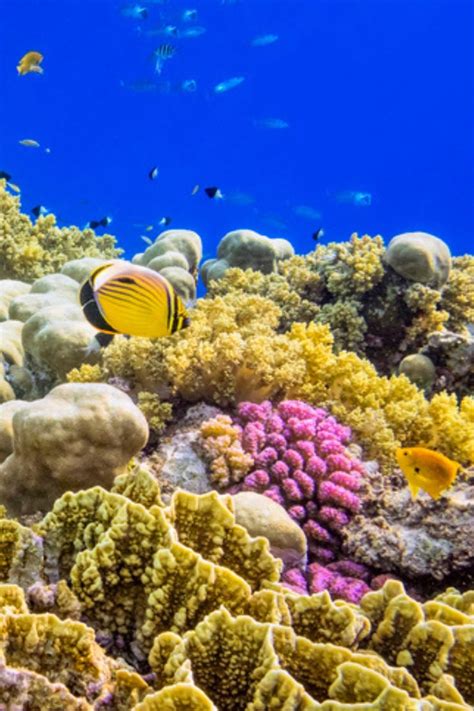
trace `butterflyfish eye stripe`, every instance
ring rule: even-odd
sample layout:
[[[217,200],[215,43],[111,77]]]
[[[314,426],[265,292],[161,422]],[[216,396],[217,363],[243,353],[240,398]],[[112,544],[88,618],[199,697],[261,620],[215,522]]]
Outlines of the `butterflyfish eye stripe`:
[[[98,309],[95,300],[92,300],[83,305],[83,311],[85,316],[90,323],[96,328],[101,331],[113,333],[117,333],[116,329],[113,328],[105,319],[102,314]]]
[[[88,302],[94,299],[94,292],[89,280],[86,280],[81,287],[79,295],[81,305],[84,306]]]

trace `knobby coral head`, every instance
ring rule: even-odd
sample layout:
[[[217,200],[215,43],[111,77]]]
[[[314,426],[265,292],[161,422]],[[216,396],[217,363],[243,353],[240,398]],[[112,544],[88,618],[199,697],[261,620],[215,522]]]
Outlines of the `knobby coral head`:
[[[234,424],[239,432],[243,451],[252,457],[253,464],[244,479],[234,483],[233,490],[246,490],[261,493],[285,507],[289,514],[303,529],[308,540],[311,558],[326,564],[334,559],[339,545],[339,535],[342,528],[359,509],[360,501],[358,494],[364,470],[363,464],[347,450],[351,435],[351,429],[342,425],[324,409],[314,407],[299,400],[285,400],[275,407],[269,400],[261,403],[243,402],[238,405]]]

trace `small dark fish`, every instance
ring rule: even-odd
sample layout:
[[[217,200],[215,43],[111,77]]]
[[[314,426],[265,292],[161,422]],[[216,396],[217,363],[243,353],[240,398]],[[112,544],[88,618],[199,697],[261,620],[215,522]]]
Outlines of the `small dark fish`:
[[[155,166],[149,171],[148,176],[150,180],[154,180],[157,178],[159,170],[158,171],[158,167]]]
[[[112,222],[112,218],[108,216],[105,217],[99,220],[92,220],[87,223],[86,227],[94,230],[98,228],[99,227],[106,227]]]
[[[45,206],[41,205],[36,205],[31,211],[32,214],[36,217],[42,216],[46,215],[49,211],[48,210]]]
[[[172,218],[170,217],[164,217],[157,223],[161,226],[167,226],[172,222]]]
[[[223,195],[221,191],[218,187],[208,187],[204,189],[204,191],[210,199],[215,199],[213,198],[219,199],[223,198]]]
[[[0,171],[0,179],[3,179],[7,181],[10,181],[12,176],[6,172],[4,171]]]
[[[320,228],[312,234],[312,239],[316,242],[321,238],[324,236],[324,229],[322,228]]]

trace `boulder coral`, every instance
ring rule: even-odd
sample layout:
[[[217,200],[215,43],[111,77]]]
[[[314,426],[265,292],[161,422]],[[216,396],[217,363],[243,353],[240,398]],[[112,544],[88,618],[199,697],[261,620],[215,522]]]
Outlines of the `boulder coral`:
[[[217,259],[210,259],[203,263],[201,270],[201,277],[206,286],[213,280],[222,278],[228,269],[234,267],[259,271],[265,274],[276,272],[278,263],[294,255],[294,249],[289,241],[278,238],[273,239],[248,229],[241,229],[229,232],[221,240],[217,249]]]
[[[137,254],[132,258],[133,263],[150,268],[162,274],[174,287],[186,304],[196,298],[196,283],[199,263],[202,257],[202,244],[199,235],[194,231],[182,229],[173,229],[162,232],[144,253]]]
[[[92,257],[115,258],[122,253],[116,247],[114,238],[107,234],[98,238],[90,228],[82,231],[75,227],[58,228],[53,214],[38,218],[34,224],[28,216],[20,212],[20,199],[7,192],[4,180],[0,180],[0,278],[14,279],[30,282],[44,275],[58,272],[67,261],[86,256]]]
[[[32,513],[49,509],[55,499],[67,490],[75,490],[99,482],[108,488],[112,485],[115,477],[124,471],[129,460],[146,444],[148,429],[144,416],[125,394],[107,384],[64,384],[55,388],[42,399],[34,401],[12,412],[12,452],[0,466],[0,501],[14,514]]]

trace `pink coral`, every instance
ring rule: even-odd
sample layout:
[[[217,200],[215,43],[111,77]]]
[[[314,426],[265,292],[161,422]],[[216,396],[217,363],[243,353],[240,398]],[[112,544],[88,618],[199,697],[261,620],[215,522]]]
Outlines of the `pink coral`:
[[[295,568],[286,570],[283,574],[282,581],[286,587],[300,594],[311,594],[328,590],[334,598],[339,598],[357,604],[364,595],[372,589],[368,583],[370,575],[369,570],[364,566],[349,560],[342,560],[325,566],[316,562],[307,566],[306,570]]]
[[[268,401],[259,404],[244,402],[239,405],[235,422],[242,430],[242,447],[254,460],[254,468],[237,487],[262,493],[284,506],[292,518],[303,528],[308,540],[310,559],[325,564],[334,560],[339,547],[341,529],[360,508],[358,492],[364,471],[363,464],[348,452],[347,447],[351,434],[350,429],[340,424],[326,411],[297,400],[285,400],[275,407]]]

